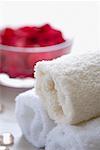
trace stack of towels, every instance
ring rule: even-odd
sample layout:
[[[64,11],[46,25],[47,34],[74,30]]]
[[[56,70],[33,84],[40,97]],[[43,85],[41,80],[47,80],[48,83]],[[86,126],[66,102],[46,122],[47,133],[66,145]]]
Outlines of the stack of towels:
[[[77,55],[73,54],[66,55],[51,61],[42,61],[37,63],[35,69],[36,84],[34,89],[28,91],[17,96],[16,101],[16,116],[20,127],[24,135],[28,141],[38,148],[45,147],[46,150],[100,150],[100,90],[100,51],[95,51],[97,52]]]

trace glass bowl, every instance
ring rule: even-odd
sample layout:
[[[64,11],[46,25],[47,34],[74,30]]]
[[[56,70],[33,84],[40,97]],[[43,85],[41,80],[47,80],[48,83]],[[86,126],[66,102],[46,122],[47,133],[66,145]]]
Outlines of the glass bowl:
[[[53,46],[39,47],[30,48],[18,47],[8,46],[4,45],[0,45],[0,73],[5,73],[9,75],[10,77],[14,78],[19,77],[17,78],[34,77],[34,66],[36,63],[37,62],[43,60],[51,60],[55,58],[59,57],[70,52],[72,45],[72,40],[68,40],[60,44],[54,45]]]

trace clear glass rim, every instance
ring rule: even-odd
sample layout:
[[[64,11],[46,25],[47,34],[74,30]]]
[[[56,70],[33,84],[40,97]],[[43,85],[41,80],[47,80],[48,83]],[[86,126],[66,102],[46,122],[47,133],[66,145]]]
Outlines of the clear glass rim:
[[[9,46],[0,44],[0,49],[3,50],[8,51],[19,52],[30,53],[28,52],[33,53],[42,52],[40,53],[45,52],[55,51],[66,48],[71,47],[73,43],[73,39],[68,39],[68,40],[62,43],[50,46],[42,47],[35,47],[31,48],[25,47],[21,47]]]

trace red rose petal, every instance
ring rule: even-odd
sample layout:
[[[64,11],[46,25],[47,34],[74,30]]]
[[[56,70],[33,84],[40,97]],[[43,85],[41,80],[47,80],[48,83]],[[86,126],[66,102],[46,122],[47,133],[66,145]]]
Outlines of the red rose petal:
[[[14,43],[13,39],[15,35],[15,31],[11,28],[6,28],[1,32],[2,44],[12,46]]]
[[[41,25],[40,29],[42,32],[46,32],[52,29],[50,25],[48,24],[46,24],[42,26]]]

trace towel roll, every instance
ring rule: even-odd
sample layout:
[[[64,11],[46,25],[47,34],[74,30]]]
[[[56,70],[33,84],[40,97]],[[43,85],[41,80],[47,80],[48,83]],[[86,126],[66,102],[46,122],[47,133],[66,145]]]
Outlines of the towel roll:
[[[23,134],[28,141],[35,146],[39,148],[42,147],[44,147],[46,139],[46,137],[48,133],[55,125],[53,121],[49,119],[49,118],[46,112],[41,103],[41,101],[39,97],[36,94],[34,89],[32,89],[17,96],[16,101],[16,111],[15,109],[16,116],[18,123],[21,128]]]
[[[86,120],[88,120],[94,117],[99,116],[100,116],[100,51],[96,51],[96,52],[77,55],[73,54],[66,55],[51,61],[42,61],[37,63],[35,68],[36,86],[36,91],[38,95],[39,95],[43,102],[45,107],[46,108],[51,119],[55,120],[56,123],[63,123],[76,124]]]
[[[56,127],[51,131],[50,132],[47,137],[46,146],[46,150],[100,150],[100,118],[93,120],[83,124],[77,126],[71,125],[59,125]]]

